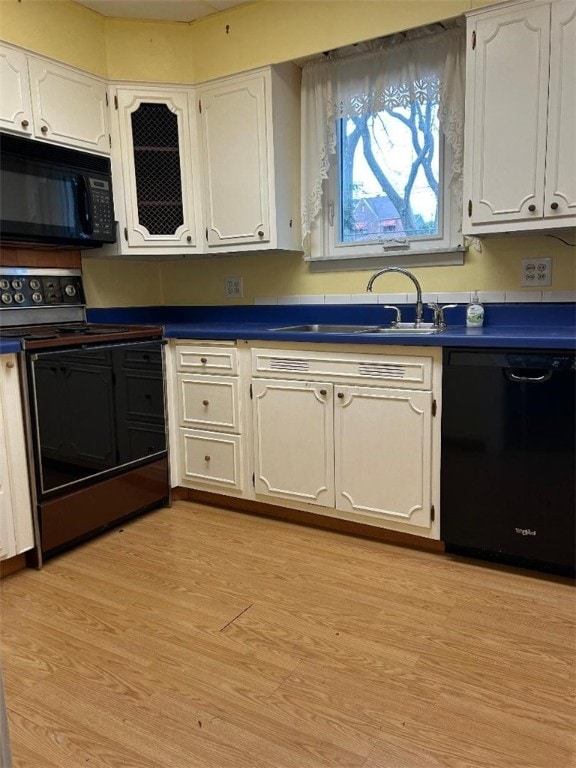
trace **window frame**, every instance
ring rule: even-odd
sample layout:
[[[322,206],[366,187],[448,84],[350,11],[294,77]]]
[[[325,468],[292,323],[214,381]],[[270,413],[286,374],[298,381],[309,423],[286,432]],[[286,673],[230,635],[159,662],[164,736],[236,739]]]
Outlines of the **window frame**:
[[[451,168],[451,151],[440,128],[439,140],[441,187],[439,210],[440,232],[436,235],[427,235],[408,239],[409,246],[393,247],[391,241],[387,246],[384,241],[393,239],[384,238],[380,241],[359,242],[353,244],[340,241],[340,228],[339,209],[341,205],[341,130],[339,121],[337,128],[336,154],[332,155],[328,177],[323,184],[323,200],[322,211],[317,224],[312,233],[312,243],[311,254],[307,260],[329,263],[341,263],[343,269],[348,261],[352,269],[363,260],[392,260],[399,264],[419,266],[428,263],[432,265],[463,263],[464,244],[461,229],[462,215],[460,201],[456,199],[450,184]]]

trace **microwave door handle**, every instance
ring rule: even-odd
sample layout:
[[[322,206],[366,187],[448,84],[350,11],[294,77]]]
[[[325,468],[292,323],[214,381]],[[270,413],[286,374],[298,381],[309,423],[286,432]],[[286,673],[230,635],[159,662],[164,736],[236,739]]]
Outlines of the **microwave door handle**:
[[[87,181],[85,176],[81,174],[78,177],[78,184],[77,209],[81,228],[83,233],[87,235],[93,235],[93,222],[91,210],[91,201],[89,193]]]

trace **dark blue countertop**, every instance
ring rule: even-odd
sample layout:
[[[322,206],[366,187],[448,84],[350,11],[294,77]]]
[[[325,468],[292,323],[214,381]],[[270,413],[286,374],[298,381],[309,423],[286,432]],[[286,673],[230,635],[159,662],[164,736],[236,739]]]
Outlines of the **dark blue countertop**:
[[[18,340],[11,339],[7,339],[3,340],[0,337],[0,354],[5,354],[17,352],[21,351],[21,346]]]
[[[282,326],[309,323],[366,325],[375,326],[389,324],[393,313],[378,305],[331,305],[257,306],[241,305],[226,307],[151,307],[96,309],[86,311],[89,322],[123,324],[162,324],[167,338],[210,340],[250,340],[331,343],[342,343],[417,346],[442,346],[559,349],[576,349],[576,305],[559,304],[487,304],[485,323],[481,329],[470,329],[465,327],[465,305],[446,311],[448,328],[440,333],[428,335],[347,334],[279,332],[272,329]],[[20,351],[20,344],[15,339],[0,339],[0,354]],[[413,320],[413,308],[407,305],[403,310],[403,320]]]
[[[350,334],[281,332],[272,330],[280,326],[310,323],[385,325],[391,321],[392,313],[378,305],[329,305],[194,307],[158,307],[90,310],[87,317],[91,322],[126,323],[156,323],[164,326],[166,338],[210,340],[250,340],[419,346],[504,347],[548,349],[576,349],[576,308],[574,304],[495,304],[486,306],[486,318],[484,326],[479,329],[465,328],[465,305],[446,311],[448,327],[444,332],[428,335],[397,335],[356,333]],[[413,320],[413,308],[407,305],[403,310],[403,320]]]
[[[427,334],[328,333],[284,331],[269,330],[269,326],[261,324],[228,324],[208,323],[204,324],[165,324],[165,336],[171,338],[213,340],[226,340],[243,339],[252,340],[313,342],[318,343],[341,343],[393,345],[492,347],[570,348],[576,347],[575,330],[567,327],[546,327],[537,329],[525,326],[484,327],[480,329],[472,329],[464,327],[450,327],[441,333]]]

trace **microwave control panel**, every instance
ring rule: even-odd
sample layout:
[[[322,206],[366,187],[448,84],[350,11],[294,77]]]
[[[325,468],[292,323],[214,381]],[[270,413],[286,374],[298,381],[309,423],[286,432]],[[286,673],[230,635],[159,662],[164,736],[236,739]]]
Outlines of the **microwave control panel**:
[[[94,176],[89,176],[87,179],[91,202],[93,226],[93,237],[104,240],[115,240],[115,227],[113,203],[111,184],[109,178]]]

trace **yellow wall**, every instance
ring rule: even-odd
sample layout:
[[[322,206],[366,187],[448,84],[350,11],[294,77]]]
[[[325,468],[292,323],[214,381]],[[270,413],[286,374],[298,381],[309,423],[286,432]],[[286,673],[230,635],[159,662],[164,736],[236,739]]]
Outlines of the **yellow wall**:
[[[68,0],[0,0],[0,38],[4,40],[54,58],[102,76],[107,76],[107,70],[105,34],[105,21],[103,17]]]
[[[166,82],[197,82],[270,63],[303,57],[324,50],[451,16],[493,2],[489,0],[261,0],[188,25],[106,19],[67,0],[0,0],[0,36],[4,39],[112,79]],[[363,293],[368,273],[362,271],[313,275],[298,254],[261,253],[221,258],[150,263],[86,259],[84,263],[89,303],[93,306],[156,304],[223,304],[223,278],[230,274],[244,277],[244,303],[250,303],[258,296]],[[576,290],[575,249],[543,235],[483,240],[483,253],[469,250],[463,266],[414,269],[427,292],[485,289],[490,290],[519,290],[521,258],[550,255],[553,259],[553,290]],[[405,284],[390,277],[385,290],[405,292]],[[574,242],[572,232],[565,237]]]
[[[296,59],[323,51],[457,15],[473,7],[470,0],[265,0],[237,8],[232,12],[202,19],[191,26],[191,34],[193,43],[196,79],[200,81],[267,64]]]
[[[353,294],[364,293],[369,274],[376,270],[333,273],[311,273],[299,254],[272,253],[218,258],[212,261],[200,260],[183,263],[175,261],[163,263],[162,269],[164,292],[174,304],[195,304],[202,305],[234,303],[224,299],[224,277],[243,276],[244,299],[235,303],[252,303],[255,297],[296,295]],[[416,268],[412,270],[418,277],[425,292],[469,291],[477,288],[483,290],[520,290],[520,271],[522,258],[549,256],[553,259],[553,290],[575,290],[574,249],[548,237],[518,237],[505,239],[483,240],[481,254],[472,247],[465,257],[465,264],[461,266]],[[378,286],[380,292],[409,292],[410,287],[402,276],[388,275]]]

